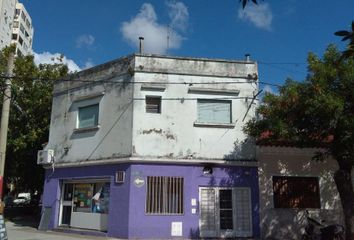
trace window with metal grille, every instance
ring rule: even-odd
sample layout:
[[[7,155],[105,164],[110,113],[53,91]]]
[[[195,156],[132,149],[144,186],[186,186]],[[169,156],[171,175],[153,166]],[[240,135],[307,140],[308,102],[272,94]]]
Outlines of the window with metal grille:
[[[274,204],[274,208],[320,208],[320,201],[319,182],[317,177],[295,177],[277,176],[273,176],[273,182]]]
[[[184,191],[183,187],[184,183],[184,179],[181,177],[172,177],[152,176],[148,176],[147,179],[146,211],[147,214],[183,214],[184,205],[183,203]]]
[[[145,100],[146,104],[146,112],[149,113],[161,113],[161,97],[159,96],[146,96]]]
[[[198,117],[197,122],[200,123],[211,123],[230,124],[232,120],[231,119],[231,101],[227,100],[214,100],[202,99],[198,99],[197,103],[198,113]]]

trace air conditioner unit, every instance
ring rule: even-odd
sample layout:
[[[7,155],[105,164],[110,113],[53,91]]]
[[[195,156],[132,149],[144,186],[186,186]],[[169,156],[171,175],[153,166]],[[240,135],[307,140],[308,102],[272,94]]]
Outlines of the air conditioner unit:
[[[115,175],[115,183],[124,183],[125,177],[125,171],[117,171]]]
[[[54,160],[54,150],[50,149],[46,150],[40,150],[38,151],[37,160],[37,164],[43,165],[44,164],[49,164],[53,162]]]

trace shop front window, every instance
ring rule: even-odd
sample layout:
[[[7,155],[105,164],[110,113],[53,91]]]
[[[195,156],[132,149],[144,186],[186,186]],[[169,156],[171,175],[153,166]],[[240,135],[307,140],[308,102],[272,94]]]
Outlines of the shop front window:
[[[78,183],[74,185],[74,195],[73,204],[74,202],[73,212],[97,213],[101,213],[108,214],[109,204],[110,188],[110,184],[106,182],[101,182],[97,183]]]

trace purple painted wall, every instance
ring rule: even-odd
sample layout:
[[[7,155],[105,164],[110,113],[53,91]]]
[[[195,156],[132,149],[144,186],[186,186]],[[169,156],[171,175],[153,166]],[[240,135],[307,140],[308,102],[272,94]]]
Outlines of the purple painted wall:
[[[109,215],[108,224],[108,236],[127,238],[160,238],[165,239],[171,236],[171,222],[176,221],[183,222],[183,237],[190,238],[199,236],[199,211],[196,215],[191,213],[191,198],[199,199],[199,187],[206,186],[251,187],[252,206],[253,210],[252,218],[253,222],[253,236],[258,237],[260,233],[259,224],[259,197],[257,167],[214,167],[212,176],[208,177],[202,175],[203,166],[179,165],[124,164],[125,165],[107,165],[86,167],[64,168],[55,169],[53,174],[51,169],[46,171],[46,177],[43,198],[43,206],[48,207],[52,207],[52,217],[49,228],[54,228],[58,226],[60,193],[60,186],[63,179],[96,178],[111,177],[111,190]],[[145,180],[147,176],[175,176],[184,177],[184,214],[177,216],[145,215],[145,207],[146,185],[139,187],[135,186],[133,182],[136,176],[142,176]],[[114,175],[117,170],[122,170],[126,171],[126,178],[124,184],[114,184]]]
[[[259,223],[259,203],[258,180],[257,167],[232,167],[222,168],[214,167],[212,176],[208,177],[202,175],[203,166],[159,165],[131,165],[131,171],[130,209],[129,226],[129,238],[159,238],[163,239],[171,236],[171,222],[175,221],[179,221],[183,222],[183,237],[188,238],[198,237],[199,233],[199,211],[196,215],[191,213],[191,199],[195,198],[199,201],[199,187],[204,186],[251,187],[252,206],[253,212],[252,216],[253,222],[253,235],[258,238],[260,234]],[[175,176],[184,177],[184,215],[177,216],[145,215],[145,204],[146,186],[140,187],[136,187],[133,183],[135,174],[139,174],[144,177],[151,176]]]
[[[52,229],[58,226],[59,216],[59,209],[61,185],[61,180],[96,178],[104,178],[108,177],[111,179],[110,192],[111,194],[110,199],[110,203],[120,203],[118,204],[110,204],[109,210],[108,229],[107,231],[109,236],[119,236],[124,238],[128,238],[129,194],[130,188],[129,184],[130,180],[130,173],[128,165],[103,165],[99,166],[66,168],[59,168],[55,169],[54,173],[50,170],[46,170],[46,176],[43,197],[43,207],[52,207],[52,216],[49,228]],[[115,172],[121,170],[126,172],[126,180],[124,184],[114,184],[114,178]]]

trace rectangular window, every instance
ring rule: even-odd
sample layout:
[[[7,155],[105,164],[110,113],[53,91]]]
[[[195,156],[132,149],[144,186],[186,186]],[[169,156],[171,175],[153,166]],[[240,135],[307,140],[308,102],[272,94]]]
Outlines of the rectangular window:
[[[87,128],[94,127],[98,126],[99,108],[99,104],[95,104],[90,106],[80,107],[78,110],[78,128]]]
[[[13,40],[17,40],[18,35],[16,34],[12,34],[12,38]]]
[[[78,183],[74,184],[74,193],[73,204],[74,202],[73,212],[99,213],[103,213],[108,214],[109,207],[110,187],[110,182],[98,182],[96,183]]]
[[[273,182],[274,204],[274,208],[320,208],[320,203],[319,182],[317,177],[295,177],[277,176],[273,176]]]
[[[181,177],[172,177],[152,176],[148,176],[147,179],[146,211],[147,214],[183,214],[184,205],[183,202],[184,189],[183,187],[184,183],[184,179]]]
[[[20,25],[20,30],[24,35],[25,33],[25,29],[23,25],[22,26],[22,22]]]
[[[230,124],[232,120],[231,117],[231,101],[225,100],[216,100],[198,99],[197,103],[198,113],[198,117],[197,122],[200,123],[213,123],[226,124]]]
[[[30,22],[27,20],[26,19],[26,24],[29,29],[31,26]]]
[[[146,96],[145,103],[146,101],[146,112],[149,113],[161,113],[161,97],[159,96]]]
[[[26,21],[26,17],[24,12],[22,10],[21,15],[21,16],[24,22]]]
[[[23,43],[23,40],[20,35],[18,42],[19,40],[20,45],[24,44]]]

